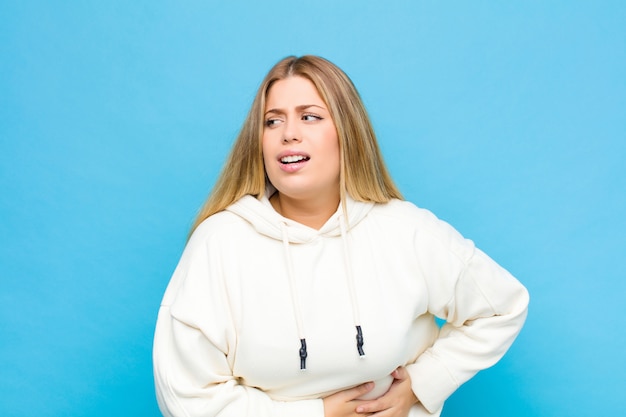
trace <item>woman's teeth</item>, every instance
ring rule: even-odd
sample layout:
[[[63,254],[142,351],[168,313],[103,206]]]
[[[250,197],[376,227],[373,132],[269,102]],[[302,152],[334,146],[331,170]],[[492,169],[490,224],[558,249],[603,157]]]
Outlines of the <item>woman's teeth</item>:
[[[290,155],[292,156],[287,156],[280,159],[281,163],[285,164],[299,162],[304,160],[308,160],[310,158],[300,155]]]

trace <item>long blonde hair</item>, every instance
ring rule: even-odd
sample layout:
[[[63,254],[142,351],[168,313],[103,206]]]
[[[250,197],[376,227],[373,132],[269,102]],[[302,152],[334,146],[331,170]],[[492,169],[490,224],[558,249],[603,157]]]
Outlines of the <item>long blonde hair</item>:
[[[385,166],[369,117],[358,92],[349,77],[335,65],[324,58],[309,55],[300,57],[290,56],[278,62],[268,73],[258,90],[249,112],[221,173],[209,197],[201,209],[192,227],[192,231],[203,221],[210,216],[223,210],[246,194],[260,198],[264,193],[267,181],[264,167],[261,143],[264,125],[265,102],[269,91],[274,82],[293,76],[300,76],[312,82],[328,107],[337,131],[341,156],[340,181],[341,200],[344,201],[346,193],[354,200],[384,203],[394,198],[402,199],[402,195],[396,187]]]

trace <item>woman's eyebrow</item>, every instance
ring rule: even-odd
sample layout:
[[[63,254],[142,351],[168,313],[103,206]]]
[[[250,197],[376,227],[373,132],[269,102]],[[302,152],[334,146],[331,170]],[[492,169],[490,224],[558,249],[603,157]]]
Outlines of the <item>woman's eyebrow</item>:
[[[304,104],[302,105],[296,106],[296,111],[300,112],[310,108],[312,107],[316,107],[322,109],[322,110],[326,110],[325,108],[319,105],[313,104]],[[286,112],[285,110],[277,108],[273,108],[266,111],[265,114],[271,113],[280,114],[285,114]]]

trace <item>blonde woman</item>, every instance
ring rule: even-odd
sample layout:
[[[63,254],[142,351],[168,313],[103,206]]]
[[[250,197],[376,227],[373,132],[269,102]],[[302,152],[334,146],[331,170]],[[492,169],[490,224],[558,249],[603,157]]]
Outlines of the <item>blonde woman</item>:
[[[287,57],[272,68],[261,85],[223,171],[197,219],[187,245],[164,296],[159,313],[154,342],[154,370],[158,403],[165,416],[243,417],[346,417],[351,416],[408,417],[440,415],[445,400],[463,383],[501,358],[520,330],[527,314],[528,292],[514,277],[433,214],[404,200],[386,170],[366,111],[355,87],[343,71],[322,57]],[[434,317],[446,321],[440,330]]]

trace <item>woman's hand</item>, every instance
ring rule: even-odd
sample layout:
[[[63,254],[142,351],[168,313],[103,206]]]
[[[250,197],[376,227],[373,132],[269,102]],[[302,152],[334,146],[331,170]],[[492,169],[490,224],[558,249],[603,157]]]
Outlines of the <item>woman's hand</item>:
[[[359,400],[357,398],[371,391],[374,387],[374,382],[369,382],[359,386],[341,391],[324,398],[323,400],[324,410],[324,417],[361,417],[364,415],[370,415],[366,412],[357,413],[356,408],[366,404],[369,401]]]
[[[394,380],[390,388],[387,393],[375,400],[367,401],[363,402],[356,407],[356,412],[363,417],[363,415],[377,417],[407,417],[412,406],[419,402],[412,390],[410,376],[404,367],[398,367],[392,374]]]

